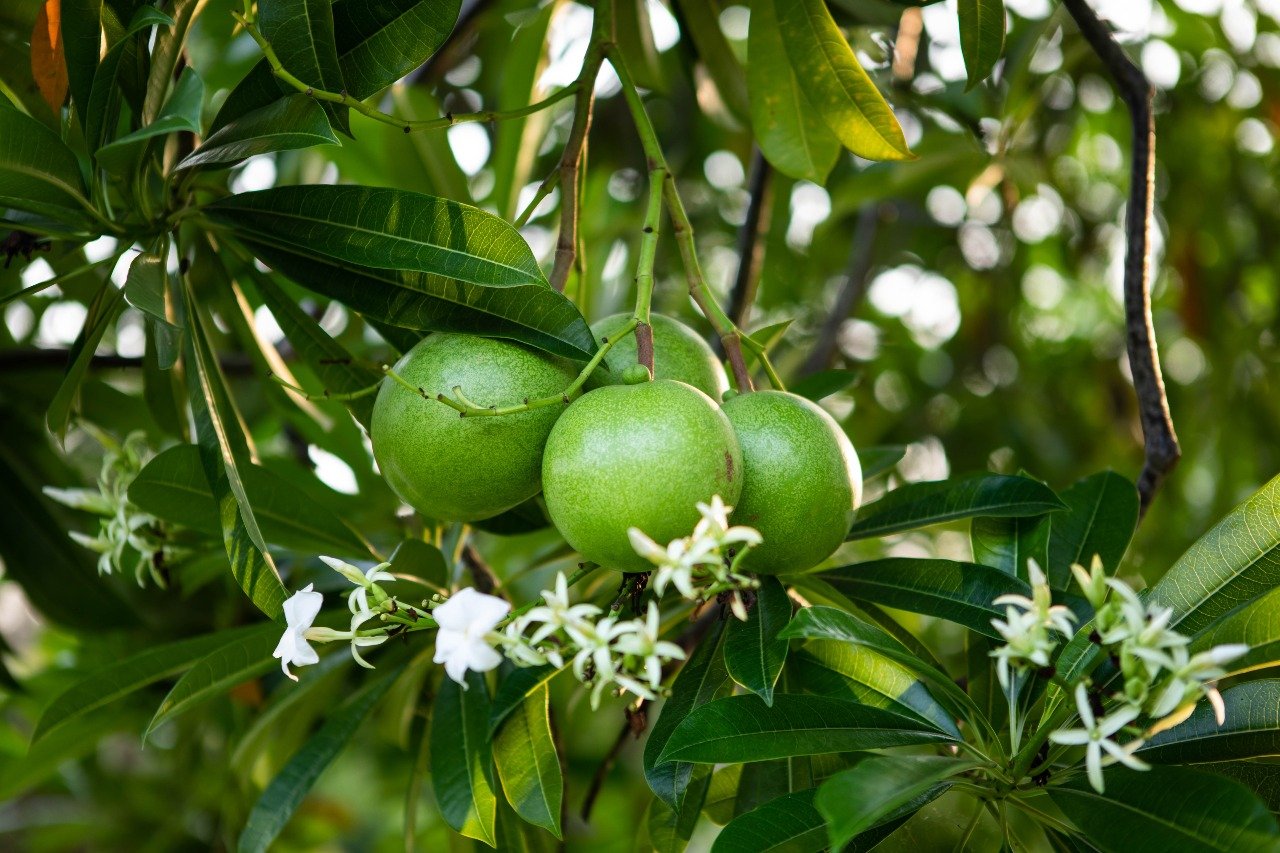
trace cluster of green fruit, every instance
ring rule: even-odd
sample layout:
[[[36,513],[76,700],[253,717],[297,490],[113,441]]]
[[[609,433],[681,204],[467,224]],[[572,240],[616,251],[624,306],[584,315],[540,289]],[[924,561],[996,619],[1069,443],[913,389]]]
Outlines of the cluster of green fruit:
[[[765,541],[743,561],[746,570],[770,574],[806,570],[826,559],[842,542],[861,495],[861,471],[854,447],[828,413],[802,397],[776,390],[730,395],[725,370],[707,343],[687,326],[669,317],[652,316],[655,356],[653,381],[642,366],[636,376],[637,345],[632,334],[618,341],[587,385],[590,390],[569,405],[545,407],[492,417],[467,417],[445,404],[425,399],[400,383],[384,382],[374,408],[371,435],[375,457],[387,482],[402,499],[428,517],[449,522],[489,519],[543,492],[549,519],[584,559],[624,572],[653,568],[633,551],[626,531],[635,526],[660,543],[686,536],[700,518],[695,505],[718,495],[735,509],[732,521],[759,529]],[[480,406],[558,395],[578,375],[574,365],[513,342],[455,334],[432,334],[406,353],[394,370],[412,386],[433,394],[459,387]],[[627,314],[598,321],[592,330],[601,341],[627,324]]]

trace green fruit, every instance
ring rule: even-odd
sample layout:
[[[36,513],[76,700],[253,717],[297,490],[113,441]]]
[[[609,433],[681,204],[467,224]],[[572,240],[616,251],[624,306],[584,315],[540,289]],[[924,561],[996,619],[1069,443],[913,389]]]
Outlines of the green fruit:
[[[654,338],[654,378],[677,380],[693,386],[717,400],[728,387],[728,378],[720,361],[705,340],[684,323],[664,315],[652,314],[650,319]],[[592,375],[589,388],[623,383],[622,372],[638,361],[635,334],[628,334],[616,343],[606,356],[604,364]],[[631,314],[615,314],[597,321],[591,328],[598,341],[611,337],[631,319]]]
[[[539,489],[543,445],[563,407],[556,405],[508,415],[460,417],[460,412],[438,401],[426,399],[394,381],[384,381],[374,407],[370,433],[375,458],[386,481],[398,496],[425,516],[438,520],[469,521],[490,518],[534,496]],[[460,386],[468,399],[480,406],[515,404],[526,398],[549,397],[562,391],[577,375],[571,365],[514,342],[463,335],[437,333],[425,338],[404,355],[394,368],[397,374],[432,397]]]
[[[636,363],[631,365],[624,370],[622,374],[622,379],[625,384],[637,384],[653,380],[648,368],[644,365]]]
[[[574,402],[556,423],[547,442],[543,466],[544,495],[550,519],[583,558],[621,571],[640,572],[654,567],[633,551],[627,529],[635,526],[661,544],[690,534],[700,517],[696,503],[709,501],[716,493],[731,506],[742,492],[742,456],[728,420],[708,396],[685,383],[661,379],[637,385],[615,385],[593,390]]]
[[[743,568],[757,573],[772,574],[808,570],[830,556],[842,544],[862,495],[861,467],[852,444],[836,421],[815,403],[793,394],[773,390],[738,395],[725,402],[722,409],[732,424],[744,457],[744,487],[731,518],[734,523],[753,527],[761,532],[764,541],[744,558]]]

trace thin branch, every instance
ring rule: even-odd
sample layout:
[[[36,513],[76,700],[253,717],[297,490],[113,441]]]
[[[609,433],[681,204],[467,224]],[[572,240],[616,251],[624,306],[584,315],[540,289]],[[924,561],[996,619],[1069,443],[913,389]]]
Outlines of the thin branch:
[[[851,251],[845,281],[833,307],[824,321],[817,338],[801,370],[801,375],[809,375],[824,369],[830,365],[836,349],[838,334],[843,323],[856,309],[865,297],[874,253],[874,245],[880,217],[879,205],[873,203],[864,206],[859,214],[854,228]]]
[[[1182,456],[1172,421],[1158,356],[1150,304],[1151,261],[1150,256],[1150,231],[1152,226],[1155,134],[1152,87],[1141,70],[1130,60],[1108,29],[1084,0],[1062,0],[1082,34],[1107,69],[1129,111],[1132,123],[1133,143],[1130,191],[1126,215],[1126,251],[1124,281],[1127,349],[1144,437],[1144,463],[1138,482],[1142,515],[1146,512],[1157,490]]]
[[[472,577],[474,587],[480,592],[492,595],[501,585],[500,581],[479,552],[472,543],[466,542],[461,554],[462,562]]]
[[[763,253],[763,239],[765,235],[772,201],[772,169],[760,150],[756,148],[753,153],[748,187],[749,203],[745,220],[739,230],[737,246],[739,265],[729,303],[728,314],[739,327],[745,326],[756,295]]]
[[[65,349],[27,348],[0,350],[0,373],[48,370],[64,370],[69,363],[71,356],[70,350]],[[89,366],[94,369],[142,369],[144,360],[139,357],[106,354],[93,356]],[[257,370],[247,357],[236,355],[223,355],[220,359],[221,369],[226,373],[236,375],[255,375]]]

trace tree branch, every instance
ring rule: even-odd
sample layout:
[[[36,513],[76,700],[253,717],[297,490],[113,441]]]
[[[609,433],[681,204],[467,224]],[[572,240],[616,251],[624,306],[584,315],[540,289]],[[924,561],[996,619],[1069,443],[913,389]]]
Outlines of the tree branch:
[[[0,351],[0,373],[27,371],[54,370],[65,371],[71,356],[70,349],[18,348]],[[94,369],[142,369],[143,358],[110,354],[106,355],[94,355],[89,366]],[[255,367],[247,357],[233,354],[220,356],[221,369],[226,373],[236,375],[249,375],[257,373]]]
[[[745,325],[756,294],[763,252],[763,242],[772,200],[772,169],[760,150],[756,148],[753,153],[748,187],[749,204],[745,220],[739,230],[737,246],[739,265],[734,285],[730,297],[728,315],[740,327]]]
[[[1127,349],[1144,437],[1144,464],[1137,483],[1144,515],[1161,483],[1178,462],[1181,452],[1170,414],[1157,351],[1150,306],[1151,263],[1149,245],[1153,211],[1155,127],[1152,105],[1153,89],[1141,70],[1131,61],[1105,25],[1084,0],[1062,0],[1082,34],[1107,69],[1129,111],[1133,134],[1131,184],[1126,216],[1126,251],[1124,281]]]
[[[871,203],[864,206],[860,212],[854,228],[851,253],[844,284],[818,335],[800,373],[806,376],[827,368],[831,362],[836,348],[839,331],[845,320],[850,316],[865,297],[874,253],[874,245],[880,217],[880,210],[877,204]]]

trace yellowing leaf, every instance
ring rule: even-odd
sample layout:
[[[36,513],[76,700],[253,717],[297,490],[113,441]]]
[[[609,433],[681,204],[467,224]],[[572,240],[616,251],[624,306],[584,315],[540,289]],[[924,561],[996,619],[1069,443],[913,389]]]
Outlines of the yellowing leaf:
[[[56,114],[66,99],[68,89],[68,74],[64,54],[61,20],[61,0],[46,0],[37,16],[31,39],[31,60],[33,76],[43,98]]]

